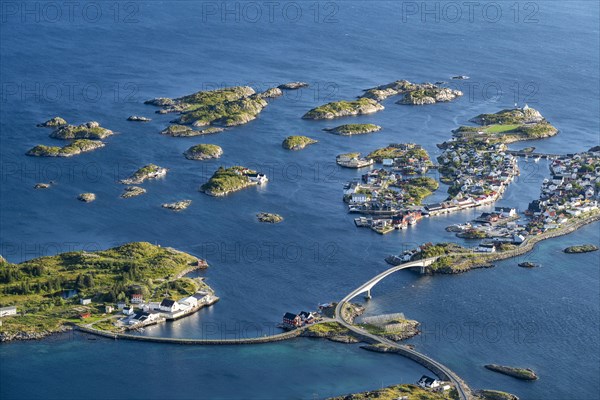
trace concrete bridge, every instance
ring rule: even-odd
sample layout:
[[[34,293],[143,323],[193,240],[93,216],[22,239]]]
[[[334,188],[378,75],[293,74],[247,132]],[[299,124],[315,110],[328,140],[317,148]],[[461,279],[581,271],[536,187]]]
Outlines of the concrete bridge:
[[[506,150],[506,153],[515,156],[520,157],[524,157],[537,158],[537,157],[550,159],[558,157],[562,155],[555,154],[543,153],[529,152],[525,152],[521,150]]]
[[[446,366],[421,353],[383,337],[372,334],[361,328],[353,324],[346,321],[342,316],[342,310],[345,304],[361,293],[366,293],[369,299],[371,295],[371,290],[375,285],[388,276],[400,270],[412,268],[424,268],[430,265],[438,259],[438,257],[434,257],[406,263],[391,268],[379,274],[363,284],[351,292],[338,303],[335,310],[335,320],[340,324],[356,334],[364,340],[374,343],[380,343],[394,349],[396,353],[405,356],[422,365],[431,371],[442,380],[447,380],[453,383],[456,388],[460,400],[468,400],[472,398],[470,389],[462,379]]]
[[[352,296],[345,301],[347,301],[353,298],[362,293],[367,293],[366,298],[371,299],[371,289],[382,280],[388,276],[400,270],[409,269],[414,269],[418,268],[424,274],[425,269],[435,261],[438,257],[433,257],[435,258],[431,258],[405,263],[401,264],[393,267],[385,271],[371,279],[365,283],[360,287],[354,290],[350,295]]]

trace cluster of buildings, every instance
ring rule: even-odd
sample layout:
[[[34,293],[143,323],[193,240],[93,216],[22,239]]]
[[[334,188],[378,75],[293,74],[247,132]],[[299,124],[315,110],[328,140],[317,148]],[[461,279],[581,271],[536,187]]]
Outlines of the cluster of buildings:
[[[455,140],[444,143],[444,151],[438,158],[440,165],[440,171],[444,176],[446,182],[452,183],[449,193],[451,200],[437,204],[426,205],[426,210],[431,215],[447,213],[478,206],[492,204],[500,197],[512,181],[519,173],[516,157],[505,152],[507,146],[503,143],[491,144],[485,144],[481,142],[474,143],[461,140]]]
[[[600,151],[590,152],[560,156],[553,159],[550,163],[551,177],[544,180],[542,184],[540,198],[530,203],[527,212],[530,217],[528,228],[529,234],[538,234],[551,229],[557,229],[571,218],[576,217],[591,211],[598,210],[598,200],[600,200]]]
[[[209,293],[204,291],[200,291],[190,296],[177,300],[165,298],[160,302],[144,302],[142,295],[136,294],[132,295],[131,300],[131,305],[129,306],[124,302],[118,302],[117,307],[125,316],[119,321],[124,325],[130,327],[138,327],[160,322],[167,320],[174,320],[188,315],[195,312],[202,307],[211,304],[216,301],[216,297]]]
[[[391,168],[393,172],[406,175],[420,174],[424,174],[428,171],[432,164],[427,153],[420,145],[412,143],[402,143],[398,144],[391,144],[386,148],[374,152],[363,158],[360,153],[349,153],[336,156],[336,163],[342,167],[351,168],[361,168],[373,165],[375,162],[380,163],[385,167]]]
[[[302,311],[298,314],[286,312],[283,317],[281,327],[288,329],[293,329],[312,324],[318,321],[319,316],[318,313],[312,312]]]

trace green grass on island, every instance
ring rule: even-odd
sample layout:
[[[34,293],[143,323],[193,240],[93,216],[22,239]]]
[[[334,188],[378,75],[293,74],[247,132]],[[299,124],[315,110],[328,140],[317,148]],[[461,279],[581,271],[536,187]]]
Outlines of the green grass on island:
[[[422,162],[430,163],[430,157],[426,150],[419,146],[413,147],[407,150],[391,145],[387,147],[378,149],[373,151],[366,156],[366,158],[375,160],[377,162],[382,162],[383,159],[396,159],[403,163],[408,163],[408,159],[415,159]]]
[[[111,130],[101,127],[97,122],[93,121],[77,126],[71,125],[61,126],[50,134],[50,137],[69,140],[72,139],[95,139],[93,140],[103,139],[113,134]]]
[[[325,131],[340,135],[347,135],[364,134],[374,132],[381,130],[380,126],[373,124],[346,124],[334,128],[328,129],[324,129]]]
[[[78,139],[67,145],[62,147],[52,146],[38,145],[28,151],[26,154],[30,156],[53,157],[68,157],[95,150],[105,146],[101,141],[85,139]]]
[[[238,166],[227,168],[220,167],[213,175],[208,182],[201,186],[201,191],[202,191],[210,195],[222,195],[239,190],[251,185],[252,183],[247,175],[256,172],[254,171],[246,170],[244,167]]]
[[[328,400],[366,400],[370,399],[385,400],[396,400],[406,398],[406,400],[455,400],[459,398],[455,388],[445,391],[435,391],[427,390],[411,384],[403,384],[391,386],[381,389],[353,394],[344,395],[330,398]]]
[[[597,246],[591,244],[587,244],[585,245],[581,245],[571,246],[564,249],[565,254],[566,253],[584,253],[596,251],[600,248]]]
[[[168,247],[162,247],[143,242],[134,242],[106,250],[90,252],[82,251],[61,253],[57,255],[37,258],[18,264],[1,261],[0,276],[0,307],[17,305],[18,316],[3,317],[0,333],[7,334],[19,332],[35,333],[56,331],[66,323],[93,322],[107,317],[104,313],[104,305],[114,305],[116,301],[129,299],[132,294],[137,293],[142,294],[146,300],[159,301],[166,297],[178,298],[192,294],[202,288],[210,289],[201,280],[186,278],[177,278],[178,275],[198,265],[198,258]],[[78,292],[74,297],[67,299],[63,298],[63,293],[70,290]],[[88,305],[81,305],[78,300],[82,298],[92,298],[92,303]],[[91,317],[83,320],[78,317],[83,313],[91,313]]]
[[[213,158],[219,158],[223,154],[223,150],[220,146],[211,144],[200,144],[193,146],[184,152],[185,157],[189,159],[199,160]]]
[[[481,126],[461,126],[453,131],[455,135],[464,139],[475,136],[480,136],[489,140],[506,143],[524,140],[537,139],[548,137],[557,134],[558,130],[547,121],[543,117],[537,110],[530,108],[517,108],[500,111],[494,114],[481,114],[470,120]]]
[[[304,136],[289,136],[282,142],[282,147],[289,150],[299,150],[304,148],[308,145],[312,144],[317,143],[317,141],[308,137]]]
[[[366,98],[362,98],[352,101],[342,101],[332,102],[312,109],[303,116],[304,119],[329,119],[344,116],[366,114],[376,112],[384,109],[385,108],[374,100]]]

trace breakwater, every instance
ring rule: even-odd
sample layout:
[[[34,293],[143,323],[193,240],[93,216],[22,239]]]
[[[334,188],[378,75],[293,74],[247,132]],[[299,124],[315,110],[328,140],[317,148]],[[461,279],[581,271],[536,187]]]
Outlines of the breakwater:
[[[300,336],[305,328],[300,328],[278,334],[260,337],[248,338],[217,339],[187,338],[158,337],[135,335],[131,334],[110,332],[89,327],[77,326],[78,330],[86,333],[113,339],[132,340],[147,342],[175,344],[190,345],[230,345],[253,344],[257,344],[275,342],[286,340]]]

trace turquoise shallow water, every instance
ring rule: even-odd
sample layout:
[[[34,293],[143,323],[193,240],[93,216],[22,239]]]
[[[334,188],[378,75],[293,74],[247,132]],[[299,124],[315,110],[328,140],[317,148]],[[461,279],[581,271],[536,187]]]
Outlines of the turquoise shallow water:
[[[288,17],[256,22],[226,20],[206,14],[209,2],[137,2],[136,22],[115,21],[109,3],[99,2],[104,17],[93,23],[84,19],[35,22],[4,8],[0,40],[2,95],[0,114],[1,174],[0,253],[13,262],[72,249],[98,249],[129,241],[145,240],[175,247],[208,259],[212,268],[202,273],[223,299],[215,306],[185,320],[148,329],[146,334],[186,337],[253,336],[272,331],[284,312],[315,307],[317,303],[335,300],[386,267],[383,257],[423,242],[454,239],[443,227],[473,218],[475,211],[425,220],[414,229],[383,236],[355,228],[340,199],[342,184],[359,173],[336,167],[334,155],[353,150],[365,152],[392,142],[419,142],[436,155],[435,144],[448,139],[451,130],[474,115],[528,102],[560,129],[558,136],[532,144],[540,150],[559,153],[580,151],[599,144],[598,97],[598,5],[594,2],[540,2],[537,23],[514,22],[510,3],[499,3],[505,16],[493,24],[482,17],[453,23],[409,17],[404,23],[400,2],[337,2],[336,21],[314,23],[309,2],[298,2],[307,17],[293,23]],[[559,251],[571,243],[599,243],[598,223],[565,237],[542,243],[532,255],[544,266],[532,271],[515,267],[517,260],[500,262],[496,269],[475,271],[461,276],[422,277],[405,272],[391,277],[375,289],[368,313],[400,311],[424,323],[425,335],[411,341],[421,350],[453,368],[473,386],[508,390],[525,399],[595,399],[599,390],[598,341],[598,253],[567,257]],[[69,338],[0,346],[0,393],[2,398],[305,398],[321,397],[416,380],[423,371],[418,365],[397,357],[371,354],[352,346],[301,339],[269,346],[197,348]],[[178,96],[217,85],[249,84],[261,89],[291,80],[306,80],[312,87],[272,101],[255,122],[206,138],[174,139],[157,134],[173,117],[157,115],[143,100],[159,96]],[[402,107],[387,99],[385,111],[359,119],[385,127],[377,134],[346,138],[323,133],[320,129],[337,125],[337,121],[304,121],[299,117],[317,104],[357,96],[361,89],[403,78],[416,81],[447,80],[456,73],[470,75],[470,81],[450,82],[469,94],[454,103],[425,107]],[[36,124],[56,114],[76,123],[94,119],[117,132],[102,150],[66,160],[34,159],[22,155],[35,144],[55,144]],[[250,189],[220,200],[196,192],[218,165],[254,165],[272,178],[264,189]],[[521,163],[522,173],[499,204],[526,208],[547,172],[545,163]],[[115,182],[149,161],[171,169],[166,179],[146,184],[147,195],[126,201],[118,199],[123,187]],[[493,362],[535,367],[542,378],[534,383],[519,382],[484,370],[481,365]],[[194,143],[218,143],[226,152],[220,160],[198,163],[185,160],[180,154]],[[321,142],[294,154],[281,149],[280,142],[290,134],[307,134]],[[279,212],[287,219],[281,225],[261,225],[253,219],[257,211]],[[157,205],[183,198],[194,200],[184,213],[169,213]],[[83,205],[74,199],[81,191],[95,191],[98,201]],[[47,191],[32,191],[33,183],[55,179],[58,185]],[[148,125],[124,121],[132,113],[154,118]],[[467,328],[476,322],[489,331],[469,337]],[[27,371],[58,371],[73,378],[66,384],[59,374]],[[165,369],[177,378],[165,383],[162,379]],[[460,335],[452,335],[453,323],[461,325]]]

